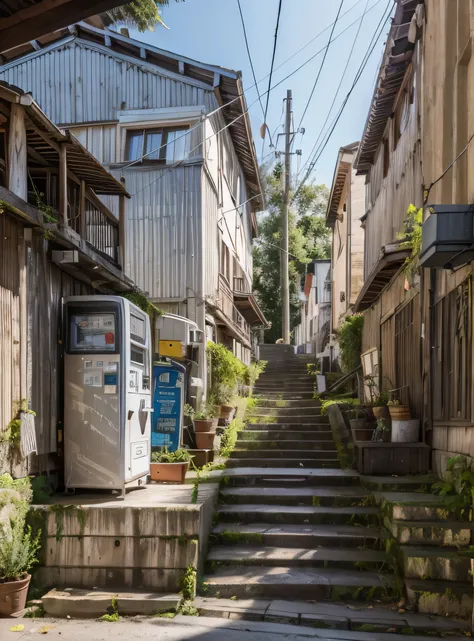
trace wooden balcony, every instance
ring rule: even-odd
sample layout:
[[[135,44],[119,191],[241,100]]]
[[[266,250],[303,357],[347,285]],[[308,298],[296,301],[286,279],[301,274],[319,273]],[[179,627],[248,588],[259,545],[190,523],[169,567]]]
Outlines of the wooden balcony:
[[[246,344],[250,346],[250,326],[238,310],[234,304],[234,297],[227,280],[222,274],[219,274],[219,280],[218,301],[217,306],[220,318],[225,326],[230,330],[234,337]]]

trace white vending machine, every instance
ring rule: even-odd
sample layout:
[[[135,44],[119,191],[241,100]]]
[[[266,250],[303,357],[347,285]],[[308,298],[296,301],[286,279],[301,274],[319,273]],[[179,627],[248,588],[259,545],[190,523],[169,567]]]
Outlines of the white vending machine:
[[[64,437],[65,483],[67,489],[82,488],[120,490],[124,493],[126,486],[145,484],[149,472],[152,400],[151,377],[151,335],[149,316],[125,298],[117,296],[78,296],[65,299],[65,336]]]

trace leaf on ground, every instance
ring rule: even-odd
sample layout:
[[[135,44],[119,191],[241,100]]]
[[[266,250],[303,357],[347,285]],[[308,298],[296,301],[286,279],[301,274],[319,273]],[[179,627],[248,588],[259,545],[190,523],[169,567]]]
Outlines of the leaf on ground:
[[[23,624],[19,624],[10,628],[10,631],[15,632],[20,632],[24,630],[24,626]]]
[[[40,628],[38,632],[41,634],[46,634],[56,626],[53,625],[47,625]]]

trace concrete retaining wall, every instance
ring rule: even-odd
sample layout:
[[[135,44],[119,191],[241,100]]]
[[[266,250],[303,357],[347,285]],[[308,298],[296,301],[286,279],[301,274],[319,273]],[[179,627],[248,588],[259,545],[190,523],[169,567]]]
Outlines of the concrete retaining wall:
[[[111,587],[146,589],[158,592],[180,591],[183,574],[189,566],[199,569],[204,560],[213,511],[217,497],[217,486],[201,486],[197,504],[191,504],[192,486],[180,486],[180,504],[170,504],[177,496],[168,496],[169,504],[156,504],[152,496],[158,492],[162,501],[167,495],[169,486],[149,486],[142,492],[134,492],[124,501],[106,499],[103,503],[85,504],[78,501],[71,505],[54,505],[32,506],[29,521],[43,530],[41,566],[35,573],[35,579],[42,587],[113,588]]]

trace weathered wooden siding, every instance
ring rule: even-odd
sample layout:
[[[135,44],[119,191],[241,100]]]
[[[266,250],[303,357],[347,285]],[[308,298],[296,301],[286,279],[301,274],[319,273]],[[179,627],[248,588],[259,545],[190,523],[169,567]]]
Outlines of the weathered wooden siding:
[[[380,145],[372,168],[368,177],[367,194],[367,204],[369,211],[366,222],[365,247],[365,275],[369,274],[379,259],[381,247],[395,241],[398,233],[402,231],[402,226],[406,216],[406,211],[409,205],[421,206],[423,194],[422,186],[423,182],[421,168],[421,150],[419,128],[419,113],[417,92],[413,86],[412,95],[413,102],[409,106],[409,118],[405,129],[398,140],[396,147],[390,154],[390,166],[384,179],[384,145]],[[387,129],[390,150],[393,149],[393,135],[394,119],[390,119]],[[413,70],[415,82],[419,82],[418,62],[418,53],[413,56]]]
[[[218,280],[219,268],[220,250],[221,234],[220,230],[224,225],[223,221],[218,222],[219,217],[218,212],[218,197],[213,185],[205,172],[203,174],[203,216],[204,220],[203,229],[204,238],[203,243],[205,247],[204,274],[204,295],[217,299],[219,286]]]

